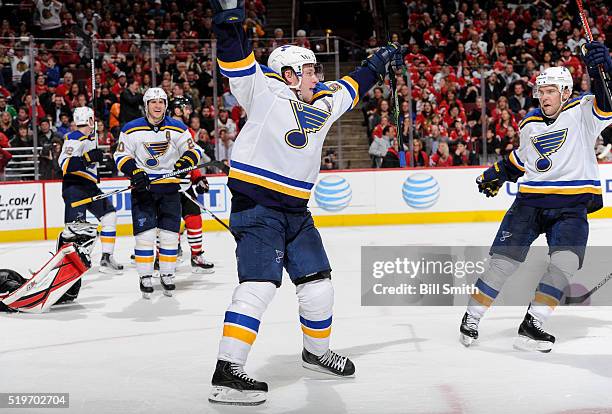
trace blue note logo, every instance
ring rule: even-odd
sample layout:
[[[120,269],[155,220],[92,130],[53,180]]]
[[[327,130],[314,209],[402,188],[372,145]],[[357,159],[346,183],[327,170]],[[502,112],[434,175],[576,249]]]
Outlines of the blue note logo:
[[[348,206],[352,197],[352,190],[347,180],[341,176],[331,175],[323,178],[316,184],[314,191],[314,197],[318,206],[327,211],[338,211],[342,210]]]
[[[290,101],[291,107],[299,129],[289,130],[285,135],[285,140],[288,145],[297,149],[303,149],[308,143],[308,133],[315,133],[321,129],[330,116],[330,112],[325,111],[316,107],[297,101]]]
[[[543,172],[549,171],[552,166],[552,161],[550,158],[551,155],[559,150],[566,140],[568,129],[566,129],[550,132],[536,136],[530,137],[531,142],[539,157],[536,161],[535,166],[537,171]]]
[[[169,145],[169,141],[165,141],[161,142],[145,142],[144,145],[147,152],[152,156],[145,161],[146,165],[152,168],[159,164],[158,158],[167,152]]]
[[[416,173],[409,176],[405,181],[402,187],[402,195],[405,202],[411,207],[417,209],[426,209],[432,207],[438,200],[440,193],[440,186],[436,179],[430,175],[423,173]]]

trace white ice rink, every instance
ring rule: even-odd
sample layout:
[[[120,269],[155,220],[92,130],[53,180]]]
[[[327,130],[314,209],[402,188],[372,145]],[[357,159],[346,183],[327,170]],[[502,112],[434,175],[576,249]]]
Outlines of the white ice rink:
[[[493,307],[481,324],[479,345],[466,350],[458,341],[458,328],[464,307],[360,307],[360,246],[424,244],[441,245],[490,245],[497,223],[480,224],[328,228],[320,229],[332,264],[336,297],[331,347],[355,360],[357,370],[355,379],[335,379],[303,369],[300,364],[301,338],[294,288],[287,278],[265,315],[246,368],[253,377],[269,382],[268,402],[258,407],[211,406],[207,401],[224,314],[236,282],[234,242],[227,233],[205,234],[208,257],[216,263],[215,275],[191,275],[185,262],[179,269],[176,297],[164,298],[158,287],[152,301],[141,300],[135,268],[131,265],[123,276],[100,275],[95,266],[84,278],[84,286],[76,302],[42,315],[0,314],[0,392],[70,392],[70,408],[58,412],[89,413],[314,413],[612,413],[612,308],[594,307],[559,307],[545,327],[558,337],[551,354],[516,352],[511,346],[526,307]],[[29,268],[35,270],[48,259],[53,242],[0,244],[0,265],[26,274]],[[612,231],[612,220],[592,220],[590,244],[607,245]],[[133,245],[132,237],[118,238],[116,256],[127,264]],[[27,409],[4,411],[26,413]]]

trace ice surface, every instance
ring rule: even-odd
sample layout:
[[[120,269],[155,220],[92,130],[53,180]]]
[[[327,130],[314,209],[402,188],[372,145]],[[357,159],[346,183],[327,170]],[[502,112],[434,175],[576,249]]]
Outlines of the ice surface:
[[[511,348],[516,330],[524,314],[525,307],[493,307],[481,324],[481,338],[477,346],[466,350],[458,341],[458,327],[464,307],[360,307],[360,246],[422,244],[445,245],[490,245],[497,223],[477,224],[325,228],[320,230],[332,264],[336,296],[332,340],[332,348],[351,357],[357,366],[356,378],[341,380],[308,371],[300,367],[301,335],[294,289],[287,279],[267,311],[246,368],[253,377],[269,382],[268,402],[258,408],[211,406],[207,401],[225,311],[236,283],[234,243],[228,233],[205,233],[206,256],[217,264],[215,275],[192,275],[186,262],[179,268],[175,297],[163,297],[158,280],[152,301],[141,300],[135,268],[129,264],[123,276],[99,274],[95,266],[84,278],[84,286],[76,303],[59,307],[44,315],[0,314],[0,392],[70,392],[70,409],[61,412],[88,413],[140,412],[149,413],[529,413],[612,412],[612,315],[609,307],[559,307],[546,326],[558,338],[551,354],[522,353]],[[54,242],[0,244],[0,267],[14,268],[24,275],[46,262]],[[592,220],[590,245],[607,245],[612,229],[612,220]],[[116,257],[127,265],[134,242],[130,236],[118,239]]]

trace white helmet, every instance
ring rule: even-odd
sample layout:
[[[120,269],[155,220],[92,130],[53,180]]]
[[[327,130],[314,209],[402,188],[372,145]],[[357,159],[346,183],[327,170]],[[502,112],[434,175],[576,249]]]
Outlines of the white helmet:
[[[93,127],[94,125],[93,123],[94,113],[92,109],[88,107],[84,106],[85,107],[79,107],[75,108],[73,115],[74,121],[77,127],[80,126],[88,126]]]
[[[148,102],[152,100],[162,99],[165,103],[165,107],[164,112],[165,113],[168,106],[168,98],[166,92],[161,88],[157,87],[148,88],[143,97],[143,100],[145,109],[145,113],[148,114]]]
[[[320,65],[317,65],[316,55],[309,49],[292,45],[284,45],[273,50],[268,59],[268,66],[275,72],[282,76],[282,68],[291,67],[298,77],[302,77],[302,69],[305,64],[311,64],[315,65],[315,71],[319,71]]]
[[[566,90],[572,91],[573,87],[573,80],[570,71],[565,67],[562,66],[558,67],[550,67],[544,70],[541,74],[537,76],[533,92],[533,97],[537,99],[541,97],[539,89],[540,87],[553,85],[557,86],[561,95]]]

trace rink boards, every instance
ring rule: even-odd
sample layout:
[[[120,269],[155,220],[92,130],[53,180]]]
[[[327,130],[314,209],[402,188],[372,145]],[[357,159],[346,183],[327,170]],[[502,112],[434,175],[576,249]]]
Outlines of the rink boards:
[[[486,198],[476,190],[475,178],[484,168],[460,168],[364,170],[341,170],[321,173],[312,191],[309,206],[318,226],[346,226],[499,221],[514,198],[519,185],[507,182],[496,198]],[[0,183],[0,242],[54,239],[63,226],[64,208],[60,181]],[[227,222],[231,206],[231,194],[226,185],[227,176],[209,176],[210,192],[199,198],[215,215]],[[129,191],[111,197],[118,214],[118,235],[131,235],[131,197]],[[601,164],[600,168],[605,207],[612,204],[612,164]],[[130,181],[123,178],[103,180],[99,187],[105,192],[127,187]],[[221,226],[204,213],[204,231],[222,230]],[[591,216],[598,218],[612,218],[612,208],[606,207]]]

